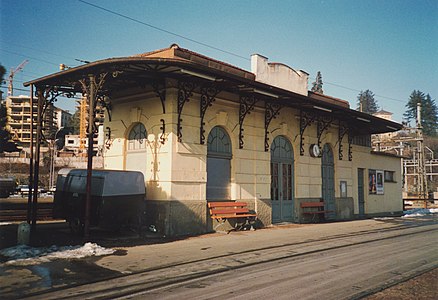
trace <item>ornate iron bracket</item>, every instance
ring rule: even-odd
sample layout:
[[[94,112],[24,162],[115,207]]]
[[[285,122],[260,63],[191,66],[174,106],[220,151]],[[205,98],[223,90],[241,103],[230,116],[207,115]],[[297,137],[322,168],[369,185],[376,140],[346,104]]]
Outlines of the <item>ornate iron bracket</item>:
[[[182,128],[181,123],[182,121],[181,116],[183,108],[186,102],[188,102],[193,93],[193,91],[195,87],[194,83],[190,82],[178,82],[178,98],[177,96],[178,104],[178,108],[177,106],[178,111],[177,132],[177,134],[178,142],[182,142]]]
[[[343,158],[343,147],[342,142],[345,135],[349,133],[349,128],[340,122],[339,123],[339,132],[338,136],[339,150],[339,160],[342,160]]]
[[[252,95],[250,96],[240,96],[239,120],[239,149],[242,149],[244,144],[243,137],[244,139],[243,131],[244,131],[243,127],[243,123],[246,116],[247,115],[253,110],[255,105],[258,100]]]
[[[104,107],[108,114],[108,118],[111,123],[112,115],[112,104],[110,99],[108,96],[98,95],[95,101],[100,103],[102,107]]]
[[[353,135],[349,129],[348,136],[348,157],[349,161],[352,161],[352,147]]]
[[[42,89],[38,86],[36,90],[34,95],[38,97],[38,91],[41,90],[44,101],[42,105],[42,117],[40,123],[41,127],[41,141],[47,142],[48,139],[54,139],[51,135],[55,133],[50,131],[50,123],[53,119],[53,115],[48,115],[49,113],[53,114],[53,110],[50,109],[57,100],[58,96],[64,96],[70,98],[74,96],[74,92],[69,92],[59,91],[57,86],[48,86]],[[45,133],[50,135],[46,137]]]
[[[111,134],[111,129],[110,127],[106,127],[107,133],[105,134],[106,138],[105,147],[106,149],[110,149],[113,142]]]
[[[160,120],[162,124],[160,127],[160,129],[162,132],[161,136],[160,137],[160,143],[164,145],[166,140],[165,133],[165,121],[164,119],[160,119]]]
[[[109,72],[105,72],[98,75],[98,79],[96,82],[96,77],[94,77],[94,82],[91,82],[89,78],[85,78],[78,81],[80,82],[82,87],[83,95],[88,95],[87,98],[87,103],[89,100],[90,88],[93,83],[94,85],[94,95],[96,99],[96,101],[94,101],[92,109],[93,109],[93,120],[96,115],[96,107],[98,102],[102,103],[106,103],[103,99],[103,95],[100,93],[105,82],[105,79],[108,73]],[[97,132],[97,127],[95,123],[93,123],[93,133]],[[105,105],[107,104],[102,104]]]
[[[300,155],[303,156],[305,151],[304,148],[304,133],[305,129],[309,126],[315,121],[316,117],[316,116],[302,110],[300,110]]]
[[[162,106],[163,114],[165,114],[165,101],[166,95],[165,84],[160,82],[153,82],[152,85],[153,89],[156,94],[160,99]]]
[[[201,145],[205,143],[205,135],[204,124],[205,126],[204,118],[207,108],[211,106],[216,99],[216,97],[220,91],[219,89],[218,89],[214,86],[210,86],[208,87],[202,87],[201,90],[200,114],[200,143]]]
[[[268,135],[269,133],[268,129],[271,121],[277,117],[282,107],[281,105],[271,103],[266,101],[265,104],[265,151],[266,153],[269,149],[269,139]]]
[[[334,120],[332,117],[324,117],[320,116],[317,120],[317,144],[320,149],[321,149],[321,137],[324,131],[326,131],[330,126]]]

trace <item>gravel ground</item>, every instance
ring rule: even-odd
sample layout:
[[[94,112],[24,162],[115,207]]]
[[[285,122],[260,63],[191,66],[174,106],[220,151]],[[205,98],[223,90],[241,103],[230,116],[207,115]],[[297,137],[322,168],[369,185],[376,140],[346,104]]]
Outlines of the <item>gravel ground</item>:
[[[413,300],[411,299],[420,300],[438,300],[438,268],[437,268],[418,276],[407,281],[396,285],[370,296],[363,299],[370,300]]]

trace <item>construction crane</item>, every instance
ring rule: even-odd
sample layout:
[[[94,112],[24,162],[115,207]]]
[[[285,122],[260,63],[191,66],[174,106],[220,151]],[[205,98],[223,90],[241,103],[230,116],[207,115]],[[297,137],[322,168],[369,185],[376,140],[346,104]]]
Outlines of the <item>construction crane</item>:
[[[11,68],[11,70],[9,76],[8,94],[8,96],[13,96],[13,81],[14,75],[23,69],[25,65],[29,62],[28,60],[24,60],[21,64],[14,69],[15,68]]]

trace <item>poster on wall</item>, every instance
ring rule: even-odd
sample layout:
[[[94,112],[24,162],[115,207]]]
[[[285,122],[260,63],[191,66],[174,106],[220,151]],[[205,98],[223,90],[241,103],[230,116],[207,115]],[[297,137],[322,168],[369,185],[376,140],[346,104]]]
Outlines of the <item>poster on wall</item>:
[[[384,171],[380,170],[377,170],[376,173],[376,194],[384,194]]]
[[[369,169],[369,194],[376,194],[377,189],[376,186],[376,170]]]

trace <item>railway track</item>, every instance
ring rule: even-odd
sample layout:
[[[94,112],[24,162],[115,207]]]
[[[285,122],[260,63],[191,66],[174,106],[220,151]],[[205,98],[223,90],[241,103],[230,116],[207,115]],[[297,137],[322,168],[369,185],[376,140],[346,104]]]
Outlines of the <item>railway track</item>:
[[[214,257],[153,268],[138,272],[98,280],[69,287],[28,295],[33,299],[57,299],[61,298],[68,299],[93,298],[103,299],[109,298],[118,299],[141,297],[146,293],[193,282],[212,276],[249,267],[275,262],[287,259],[303,259],[312,255],[323,255],[329,251],[345,249],[358,246],[362,247],[377,242],[391,240],[426,233],[432,233],[438,231],[436,227],[409,227],[381,230],[373,230],[339,235],[317,240],[310,240],[299,243],[284,244],[272,247],[263,247],[240,252],[235,252]],[[394,278],[391,283],[400,282],[436,267],[436,263],[432,263],[417,269],[414,273]],[[357,291],[357,299],[377,291],[365,289],[361,292]]]
[[[28,209],[27,204],[23,203],[5,203],[0,206],[0,222],[27,221],[27,213]],[[53,203],[39,203],[37,211],[37,220],[42,221],[53,220]]]

